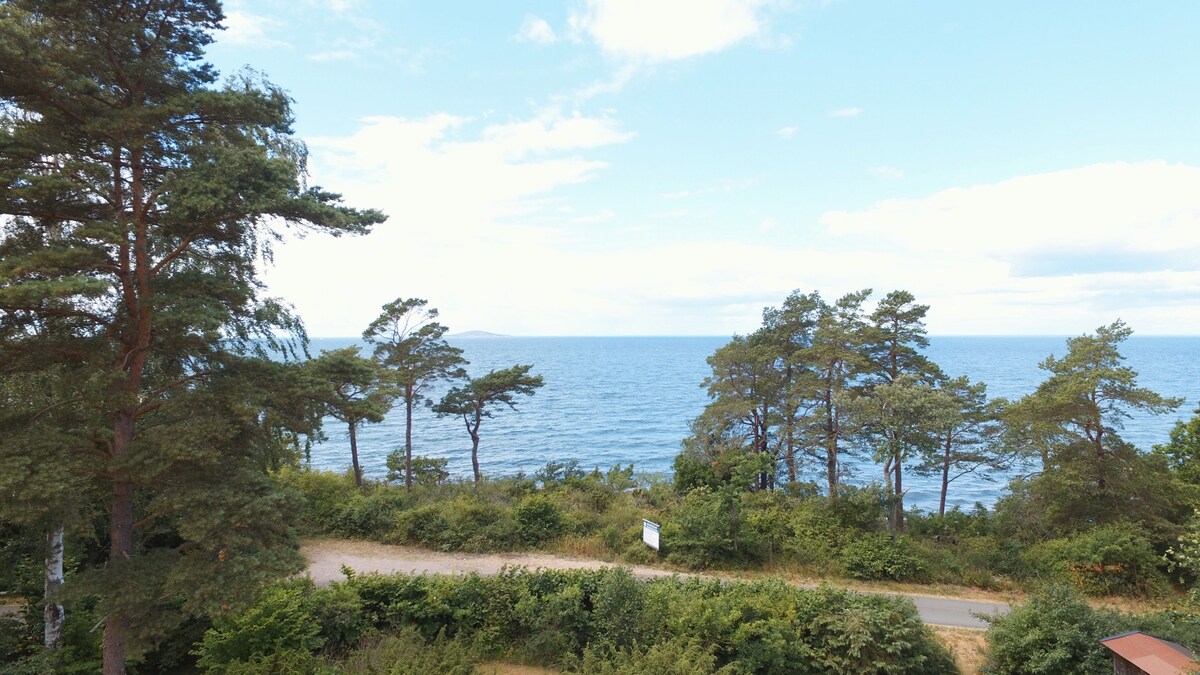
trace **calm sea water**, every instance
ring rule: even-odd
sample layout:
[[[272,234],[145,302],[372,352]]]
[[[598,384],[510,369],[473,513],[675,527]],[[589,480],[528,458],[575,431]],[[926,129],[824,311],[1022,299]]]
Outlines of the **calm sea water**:
[[[729,339],[725,337],[511,337],[458,339],[449,341],[464,350],[472,376],[518,364],[534,364],[533,372],[542,375],[546,385],[533,396],[520,401],[517,410],[500,409],[481,426],[480,463],[484,474],[531,473],[551,461],[577,460],[585,468],[633,463],[638,470],[668,473],[691,421],[709,400],[700,384],[710,371],[705,359]],[[1046,376],[1037,366],[1046,356],[1065,354],[1065,338],[1040,337],[933,337],[926,354],[951,376],[963,375],[988,384],[989,395],[1016,398],[1032,391]],[[1140,373],[1140,384],[1166,396],[1184,397],[1187,401],[1174,413],[1158,416],[1136,416],[1126,422],[1123,437],[1144,449],[1166,441],[1175,420],[1190,418],[1200,399],[1200,337],[1134,337],[1121,346],[1128,365]],[[452,476],[470,477],[470,441],[460,419],[439,418],[422,408],[414,421],[414,454],[447,458]],[[384,477],[386,454],[403,446],[404,412],[399,406],[383,423],[364,425],[359,432],[360,459],[368,476]],[[347,432],[343,424],[329,418],[326,422],[327,441],[314,448],[311,461],[316,468],[345,470],[350,464]],[[987,481],[965,476],[952,486],[949,502],[969,506],[978,501],[991,505],[1003,489],[1004,480]],[[937,480],[906,476],[909,503],[925,508],[936,506]],[[881,470],[868,462],[856,462],[851,482],[864,483],[880,480]],[[312,353],[357,343],[352,338],[317,338],[312,340]]]

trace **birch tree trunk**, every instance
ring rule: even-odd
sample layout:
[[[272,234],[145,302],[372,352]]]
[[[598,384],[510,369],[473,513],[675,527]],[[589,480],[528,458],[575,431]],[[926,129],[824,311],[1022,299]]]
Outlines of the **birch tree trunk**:
[[[56,650],[60,645],[65,615],[64,609],[55,596],[63,583],[64,537],[64,526],[60,523],[46,533],[46,550],[44,588],[44,644],[47,649]]]

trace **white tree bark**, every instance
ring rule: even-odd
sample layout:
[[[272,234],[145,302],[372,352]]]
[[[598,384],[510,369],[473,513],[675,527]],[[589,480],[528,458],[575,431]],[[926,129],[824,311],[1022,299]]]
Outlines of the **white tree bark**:
[[[61,523],[46,533],[46,549],[44,589],[45,593],[44,620],[45,625],[44,636],[45,647],[52,650],[58,648],[61,640],[63,624],[65,620],[65,612],[63,606],[57,602],[56,595],[63,582],[64,542],[64,528]]]

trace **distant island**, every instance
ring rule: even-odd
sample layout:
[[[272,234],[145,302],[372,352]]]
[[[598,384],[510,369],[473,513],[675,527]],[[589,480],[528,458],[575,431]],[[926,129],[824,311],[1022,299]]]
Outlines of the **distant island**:
[[[493,333],[486,331],[472,330],[453,334],[449,334],[445,337],[453,339],[472,338],[490,338],[511,337],[507,335]]]

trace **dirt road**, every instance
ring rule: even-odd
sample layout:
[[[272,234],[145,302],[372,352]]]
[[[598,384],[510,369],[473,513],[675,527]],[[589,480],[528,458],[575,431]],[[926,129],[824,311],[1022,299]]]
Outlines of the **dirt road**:
[[[359,573],[382,573],[477,574],[484,575],[497,574],[503,566],[523,566],[532,569],[595,569],[618,566],[624,567],[640,578],[671,576],[673,572],[642,566],[622,565],[594,560],[570,558],[534,553],[477,554],[443,553],[420,549],[358,541],[334,540],[310,540],[303,543],[302,552],[309,561],[308,574],[320,585],[344,579],[341,569],[343,565]],[[925,622],[929,624],[970,628],[985,628],[987,623],[975,615],[1003,614],[1009,610],[1008,604],[924,595],[905,595],[915,603]]]

